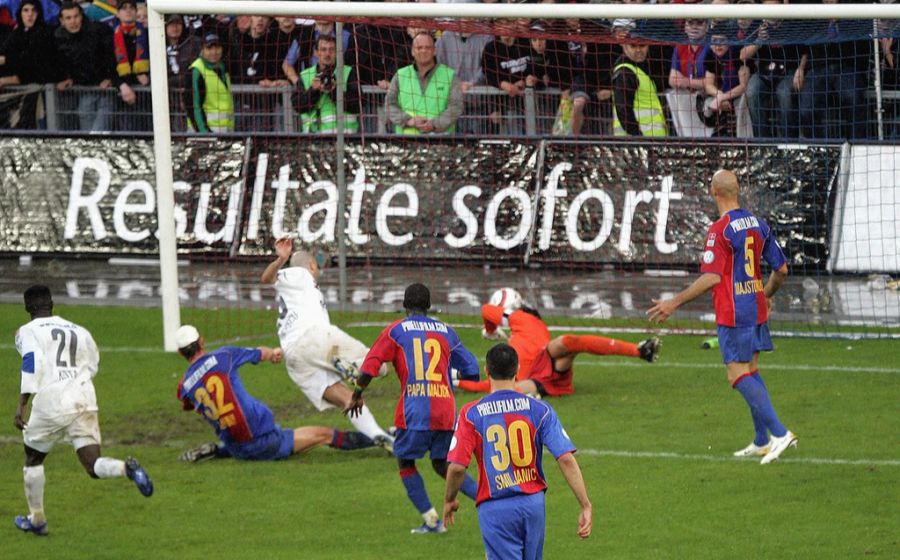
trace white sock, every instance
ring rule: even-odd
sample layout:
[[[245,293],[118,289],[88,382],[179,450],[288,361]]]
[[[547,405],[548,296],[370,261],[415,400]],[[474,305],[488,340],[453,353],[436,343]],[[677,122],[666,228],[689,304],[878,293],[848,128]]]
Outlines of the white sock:
[[[30,518],[33,524],[38,525],[42,524],[46,520],[43,509],[43,498],[45,482],[44,466],[42,465],[31,467],[23,467],[24,488],[26,499],[30,512]]]
[[[380,428],[370,410],[365,404],[359,413],[356,417],[351,416],[350,420],[353,426],[359,431],[371,439],[373,439],[377,436],[381,436],[393,440],[385,431]]]
[[[430,527],[436,526],[439,520],[439,517],[434,507],[431,508],[431,509],[421,514],[426,524]]]
[[[101,479],[108,478],[122,477],[125,476],[125,464],[123,461],[116,459],[104,457],[99,457],[95,462],[93,466],[94,473]]]

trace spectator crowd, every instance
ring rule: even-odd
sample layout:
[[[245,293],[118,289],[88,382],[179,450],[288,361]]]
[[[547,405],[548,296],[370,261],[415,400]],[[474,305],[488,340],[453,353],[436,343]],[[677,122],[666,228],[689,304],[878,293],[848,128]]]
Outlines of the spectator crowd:
[[[288,17],[166,15],[165,23],[166,57],[173,110],[175,129],[206,133],[296,130],[305,133],[334,133],[341,113],[345,132],[416,134],[537,134],[652,136],[693,135],[691,126],[703,127],[705,136],[825,139],[861,139],[875,136],[875,109],[871,94],[875,64],[871,21],[713,20],[538,20],[516,19],[464,23],[441,30],[372,23],[345,24],[338,38],[335,22]],[[151,130],[146,6],[131,0],[80,2],[49,0],[0,0],[0,108],[6,107],[0,127],[26,129],[45,127],[43,88],[3,87],[54,84],[61,129],[93,132]],[[900,46],[890,21],[882,24],[878,53],[883,89],[897,89]],[[542,118],[537,129],[526,127],[526,114]],[[343,75],[337,76],[337,53],[343,53]]]

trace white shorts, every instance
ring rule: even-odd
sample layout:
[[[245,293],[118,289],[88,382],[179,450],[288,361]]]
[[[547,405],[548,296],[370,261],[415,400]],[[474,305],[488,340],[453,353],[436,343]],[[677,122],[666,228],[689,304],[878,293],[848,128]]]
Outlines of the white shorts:
[[[323,399],[323,395],[327,388],[343,380],[333,364],[334,357],[339,357],[360,367],[369,349],[364,344],[335,326],[330,324],[328,327],[311,329],[285,351],[285,361],[288,374],[315,407],[321,412],[334,406]]]
[[[25,445],[42,453],[47,453],[61,440],[70,443],[76,450],[89,445],[101,445],[101,438],[98,417],[98,413],[95,409],[52,418],[31,415],[23,432],[23,440]]]

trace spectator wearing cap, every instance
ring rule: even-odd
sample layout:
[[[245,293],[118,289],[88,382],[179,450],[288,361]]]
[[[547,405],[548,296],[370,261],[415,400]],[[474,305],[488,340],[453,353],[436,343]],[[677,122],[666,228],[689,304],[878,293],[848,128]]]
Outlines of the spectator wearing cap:
[[[433,37],[427,33],[421,33],[413,39],[412,54],[414,63],[399,69],[397,73],[392,79],[386,97],[386,103],[388,119],[395,127],[395,132],[402,134],[412,134],[455,132],[456,122],[463,110],[463,97],[459,80],[451,67],[438,63],[435,57],[435,45]]]
[[[0,67],[6,70],[7,75],[0,78],[0,86],[24,84],[42,84],[59,81],[59,72],[56,66],[56,54],[53,41],[53,31],[45,22],[43,16],[43,6],[39,0],[25,0],[19,5],[16,15],[17,23],[11,34],[0,48]],[[29,129],[37,126],[36,113],[40,92],[24,95],[17,123],[10,123],[12,128]]]
[[[146,28],[137,21],[137,3],[133,0],[120,0],[117,11],[118,23],[114,28],[113,37],[114,52],[116,60],[116,69],[120,83],[121,102],[116,109],[118,130],[138,131],[151,129],[150,115],[151,113],[149,92],[141,92],[140,99],[132,86],[149,86],[149,50]]]
[[[613,127],[615,135],[648,136],[668,136],[665,117],[655,84],[647,72],[647,61],[648,45],[625,41],[622,45],[623,55],[613,69],[613,82],[614,116]]]
[[[62,92],[73,86],[86,86],[103,89],[110,88],[117,79],[111,27],[85,20],[79,3],[68,1],[61,4],[59,18],[62,25],[54,32],[54,39],[62,81],[57,83],[57,89]],[[65,112],[77,114],[79,130],[95,132],[111,130],[113,97],[106,92],[93,90],[86,90],[60,96],[60,104]],[[73,124],[64,122],[63,128],[70,128]]]
[[[317,64],[306,69],[299,75],[302,88],[298,86],[293,96],[294,105],[301,118],[301,131],[305,133],[336,133],[338,118],[336,92],[338,85],[343,89],[344,121],[344,130],[348,133],[355,133],[359,131],[358,115],[360,111],[359,86],[354,67],[350,65],[343,65],[343,77],[339,82],[336,76],[336,38],[326,35],[320,35],[317,41]]]
[[[201,48],[201,38],[189,33],[185,25],[183,16],[171,14],[166,16],[165,27],[168,76],[170,85],[175,84],[179,86],[184,83],[184,75],[189,73],[189,66],[198,58]]]
[[[705,86],[704,74],[705,70],[704,61],[709,52],[709,47],[706,43],[706,36],[709,22],[705,19],[691,18],[684,21],[684,33],[688,42],[677,45],[672,56],[672,63],[668,80],[669,86],[677,90],[702,91]]]
[[[705,96],[697,107],[702,121],[713,129],[712,137],[736,137],[737,118],[735,109],[738,101],[745,92],[749,78],[749,70],[740,59],[738,48],[730,45],[731,37],[718,25],[717,29],[710,37],[710,55],[705,58],[704,88]]]
[[[220,38],[217,34],[210,33],[204,37],[200,55],[190,66],[191,70],[185,90],[185,108],[190,126],[196,132],[203,134],[233,132],[235,128],[234,113],[234,104],[231,87],[231,81],[223,61],[223,48]]]

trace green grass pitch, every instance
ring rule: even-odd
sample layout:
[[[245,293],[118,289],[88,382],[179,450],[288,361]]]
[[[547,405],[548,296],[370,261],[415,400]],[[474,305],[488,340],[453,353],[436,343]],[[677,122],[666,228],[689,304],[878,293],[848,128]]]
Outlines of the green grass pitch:
[[[577,505],[550,455],[543,458],[548,481],[546,559],[635,558],[900,558],[900,342],[776,339],[777,352],[763,356],[762,370],[781,419],[800,436],[799,449],[788,451],[780,462],[763,468],[755,460],[732,460],[731,453],[752,439],[749,413],[739,394],[728,387],[717,350],[700,350],[701,337],[665,336],[661,361],[653,365],[628,359],[581,356],[576,363],[576,395],[552,400],[576,446],[594,508],[594,534],[584,542],[576,537]],[[47,458],[45,503],[51,535],[42,539],[16,531],[11,518],[27,511],[22,486],[22,441],[12,422],[19,391],[19,358],[12,344],[15,328],[29,319],[20,305],[1,305],[0,310],[0,390],[0,558],[258,558],[355,559],[484,558],[475,507],[464,502],[455,527],[445,535],[409,535],[421,520],[406,498],[394,460],[378,449],[344,453],[324,448],[285,461],[257,463],[222,460],[191,465],[176,460],[183,449],[210,440],[212,432],[195,413],[182,412],[175,397],[176,384],[186,364],[178,355],[161,352],[161,312],[150,309],[57,306],[58,313],[91,329],[101,349],[101,369],[96,379],[105,454],[116,457],[137,456],[155,480],[156,494],[145,500],[128,480],[90,480],[81,469],[71,448],[61,444]],[[272,407],[284,427],[314,424],[350,427],[338,412],[316,413],[289,379],[282,365],[244,366],[242,376],[248,389]],[[375,381],[366,398],[382,425],[389,425],[399,387],[395,376]],[[443,483],[423,460],[419,464],[435,506],[440,510]],[[461,329],[462,340],[481,358],[488,347],[476,329]],[[379,328],[347,329],[370,344]],[[244,344],[277,344],[274,334]],[[459,402],[474,396],[461,392]]]

